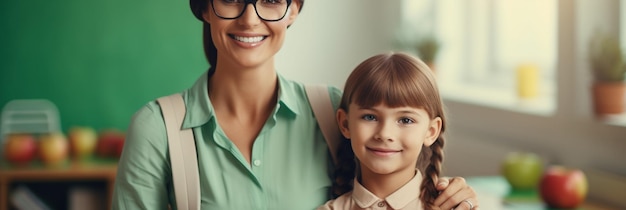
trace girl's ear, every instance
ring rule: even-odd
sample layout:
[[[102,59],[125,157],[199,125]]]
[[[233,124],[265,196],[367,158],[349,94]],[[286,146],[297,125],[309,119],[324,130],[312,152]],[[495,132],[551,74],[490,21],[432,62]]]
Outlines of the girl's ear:
[[[440,134],[442,125],[442,119],[439,117],[434,118],[436,119],[431,120],[427,133],[426,137],[424,141],[424,146],[428,147],[430,146],[436,141]]]
[[[350,133],[348,127],[348,119],[347,112],[341,108],[337,110],[336,117],[337,123],[342,134],[346,139],[350,139]]]

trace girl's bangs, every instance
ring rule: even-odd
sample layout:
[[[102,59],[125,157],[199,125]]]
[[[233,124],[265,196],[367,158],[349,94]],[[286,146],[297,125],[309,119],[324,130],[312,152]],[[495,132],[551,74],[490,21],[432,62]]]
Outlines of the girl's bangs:
[[[400,107],[404,106],[417,107],[425,107],[433,92],[423,90],[432,84],[421,74],[415,74],[415,67],[410,63],[392,62],[387,65],[379,66],[382,68],[391,68],[395,71],[382,70],[372,72],[373,75],[364,77],[355,85],[351,99],[352,102],[362,107],[372,107],[384,103],[390,107]],[[431,94],[426,94],[430,92]]]

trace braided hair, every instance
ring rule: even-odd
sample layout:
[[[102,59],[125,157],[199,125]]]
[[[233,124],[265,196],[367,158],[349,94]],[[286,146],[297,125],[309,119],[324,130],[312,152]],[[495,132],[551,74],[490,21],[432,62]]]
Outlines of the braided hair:
[[[369,58],[357,66],[348,78],[345,85],[340,107],[344,112],[349,112],[348,107],[352,102],[362,107],[371,107],[383,103],[391,107],[410,106],[424,108],[431,119],[441,118],[442,122],[440,133],[435,142],[428,147],[423,145],[416,166],[424,176],[421,185],[420,198],[426,209],[433,209],[434,200],[439,195],[435,184],[442,172],[444,138],[443,135],[446,125],[443,103],[437,87],[435,75],[425,63],[417,58],[405,53],[395,53],[391,52],[377,55]],[[339,146],[337,157],[338,164],[335,168],[332,191],[333,199],[352,190],[354,178],[359,172],[359,166],[351,147],[350,140],[343,139]]]

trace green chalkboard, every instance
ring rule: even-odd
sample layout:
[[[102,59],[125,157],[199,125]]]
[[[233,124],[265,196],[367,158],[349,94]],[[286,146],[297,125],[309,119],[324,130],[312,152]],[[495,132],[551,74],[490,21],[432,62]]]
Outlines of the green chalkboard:
[[[49,1],[41,0],[2,0],[0,6],[0,107],[4,106],[9,100],[41,98],[50,100],[58,106],[63,132],[76,125],[91,126],[97,129],[115,128],[125,130],[133,114],[147,102],[161,96],[180,91],[191,86],[198,76],[207,69],[208,65],[203,56],[201,36],[201,23],[192,16],[186,0],[108,0],[104,1],[62,0]]]

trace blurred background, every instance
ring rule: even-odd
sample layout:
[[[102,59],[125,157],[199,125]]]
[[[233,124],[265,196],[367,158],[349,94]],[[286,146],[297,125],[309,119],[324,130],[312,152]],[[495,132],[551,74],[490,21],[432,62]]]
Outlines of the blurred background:
[[[412,53],[427,61],[437,75],[450,120],[447,132],[444,176],[481,177],[501,175],[501,163],[510,152],[525,152],[539,155],[546,166],[558,164],[585,171],[589,184],[589,201],[617,209],[626,208],[623,197],[626,193],[626,129],[623,51],[626,46],[626,2],[618,0],[399,0],[395,1],[309,0],[294,25],[290,27],[283,48],[276,57],[278,72],[292,79],[306,83],[324,83],[341,88],[350,71],[364,59],[378,53],[394,50]],[[186,1],[128,1],[116,0],[91,2],[72,0],[36,1],[0,1],[0,8],[0,106],[4,106],[1,128],[4,163],[0,167],[0,209],[13,208],[12,198],[38,197],[54,209],[75,209],[109,201],[100,198],[110,194],[115,172],[115,155],[91,155],[76,166],[74,154],[57,167],[49,168],[43,160],[35,160],[19,167],[6,163],[7,136],[17,127],[11,127],[12,117],[4,113],[48,109],[54,111],[23,116],[29,120],[43,116],[52,117],[58,131],[71,138],[71,129],[80,125],[102,142],[110,131],[124,132],[134,112],[151,100],[187,89],[208,67],[201,46],[201,23],[193,17]],[[616,86],[617,95],[596,96],[598,84],[607,81]],[[54,106],[16,104],[8,106],[13,99],[45,99]],[[596,98],[617,100],[606,102],[594,102]],[[33,128],[39,136],[47,132]]]

